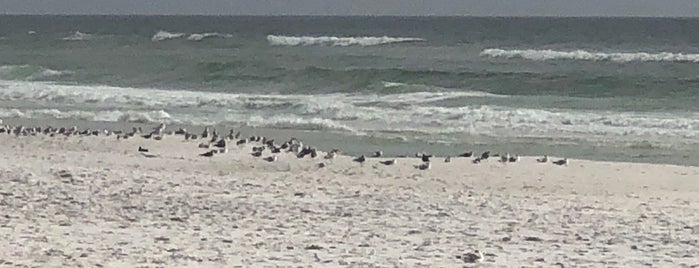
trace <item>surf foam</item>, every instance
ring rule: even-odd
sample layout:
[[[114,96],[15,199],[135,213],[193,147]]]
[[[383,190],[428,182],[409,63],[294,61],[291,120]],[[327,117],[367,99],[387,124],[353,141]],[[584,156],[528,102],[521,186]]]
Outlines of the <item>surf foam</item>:
[[[211,32],[213,33],[198,33],[190,34],[187,38],[187,40],[194,41],[201,41],[208,38],[231,38],[234,36],[230,34],[223,34],[215,32]]]
[[[87,40],[92,39],[93,35],[91,34],[83,33],[79,31],[76,31],[76,32],[69,36],[62,38],[62,40],[67,41],[83,41]]]
[[[689,54],[665,52],[656,53],[638,52],[620,52],[614,53],[592,52],[581,50],[566,51],[546,50],[535,50],[531,49],[523,50],[507,50],[494,48],[484,50],[479,54],[482,56],[498,58],[519,58],[536,61],[559,60],[572,60],[595,61],[607,61],[624,63],[629,62],[684,62],[695,63],[699,62],[699,54]]]
[[[279,46],[311,46],[315,45],[338,46],[371,46],[395,43],[411,42],[424,41],[424,39],[419,38],[397,37],[390,37],[386,36],[380,37],[372,37],[368,36],[360,37],[351,37],[315,36],[295,36],[273,35],[268,35],[267,39],[270,45]]]
[[[151,40],[154,42],[164,41],[167,40],[181,38],[185,36],[185,33],[173,33],[161,30],[152,36]]]
[[[40,66],[26,65],[2,65],[0,68],[0,80],[21,80],[28,81],[43,80],[47,80],[53,78],[65,76],[72,74],[72,71],[64,71],[54,70],[46,68]]]

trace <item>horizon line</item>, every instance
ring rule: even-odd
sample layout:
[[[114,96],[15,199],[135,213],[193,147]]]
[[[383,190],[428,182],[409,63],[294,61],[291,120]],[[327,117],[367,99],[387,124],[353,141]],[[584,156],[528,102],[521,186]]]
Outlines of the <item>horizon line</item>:
[[[345,17],[349,18],[353,17],[364,18],[370,17],[375,18],[621,18],[656,19],[660,18],[671,19],[699,19],[699,15],[695,16],[665,16],[617,15],[612,16],[602,15],[583,15],[567,16],[545,15],[371,15],[373,14],[361,15],[352,14],[346,15],[329,15],[307,14],[215,14],[112,14],[108,13],[92,14],[83,14],[79,13],[71,14],[58,14],[48,13],[44,14],[34,13],[0,13],[0,16],[35,16],[78,17],[88,17],[92,16],[115,17],[125,16],[138,17]]]

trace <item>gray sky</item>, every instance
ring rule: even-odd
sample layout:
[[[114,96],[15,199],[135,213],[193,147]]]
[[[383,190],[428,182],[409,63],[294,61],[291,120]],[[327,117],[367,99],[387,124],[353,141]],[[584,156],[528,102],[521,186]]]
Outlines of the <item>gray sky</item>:
[[[210,0],[0,0],[0,13],[7,14],[161,14],[165,15],[178,14],[229,15],[421,15],[514,16],[637,16],[694,17],[699,16],[699,0]]]

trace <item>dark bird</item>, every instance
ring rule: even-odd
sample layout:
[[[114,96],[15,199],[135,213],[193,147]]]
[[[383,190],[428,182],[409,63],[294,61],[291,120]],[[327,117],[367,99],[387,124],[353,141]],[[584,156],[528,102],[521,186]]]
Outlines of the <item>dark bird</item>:
[[[224,139],[222,139],[220,140],[214,144],[215,147],[222,148],[226,147],[226,140]]]
[[[260,157],[262,154],[262,152],[260,151],[254,151],[254,152],[250,154],[255,157]]]
[[[473,156],[473,152],[471,151],[458,155],[461,157],[471,157]]]
[[[477,158],[476,158],[471,162],[474,164],[479,164],[481,162],[481,158],[479,157]]]
[[[540,163],[547,163],[549,159],[548,155],[545,155],[541,158],[537,159],[537,162]]]
[[[153,135],[153,133],[150,133],[148,134],[140,136],[146,139],[150,139]]]
[[[389,166],[387,165],[393,165],[397,163],[397,160],[395,159],[390,159],[392,160],[380,161],[381,164]]]
[[[352,160],[359,163],[364,163],[366,161],[366,157],[363,155],[362,155],[354,159]]]
[[[415,166],[415,168],[422,170],[426,170],[431,168],[431,164],[430,162],[426,162],[420,165]]]
[[[271,147],[270,149],[272,153],[278,154],[276,153],[281,153],[281,149],[277,147]]]
[[[247,140],[245,139],[241,139],[237,141],[236,144],[237,145],[241,145],[247,143]]]
[[[567,158],[566,158],[552,162],[553,164],[561,166],[564,165],[568,165],[568,161]]]
[[[207,157],[212,157],[216,152],[216,150],[210,150],[210,151],[200,154],[200,156]]]
[[[383,153],[382,151],[377,151],[373,153],[372,156],[373,157],[380,157],[384,154]]]
[[[444,160],[445,163],[450,163],[451,161],[451,157],[449,156],[447,156]]]
[[[140,146],[139,145],[138,152],[149,152],[149,150]]]
[[[424,154],[421,156],[421,160],[424,162],[429,162],[431,157],[433,156],[431,155]]]
[[[488,159],[490,156],[490,151],[487,151],[483,153],[482,154],[480,158],[483,160]]]
[[[274,156],[265,157],[264,160],[268,162],[275,162],[277,160],[277,156],[276,156],[272,155]]]

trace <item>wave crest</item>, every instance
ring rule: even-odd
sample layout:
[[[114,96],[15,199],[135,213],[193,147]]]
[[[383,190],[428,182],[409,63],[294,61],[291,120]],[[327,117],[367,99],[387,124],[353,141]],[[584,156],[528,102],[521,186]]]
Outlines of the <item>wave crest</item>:
[[[424,41],[424,39],[419,38],[397,37],[390,37],[386,36],[380,37],[371,37],[367,36],[363,37],[351,37],[315,36],[294,36],[272,35],[268,35],[267,38],[268,42],[272,45],[279,46],[310,46],[315,45],[338,46],[373,46],[394,43],[413,42]]]
[[[161,30],[152,36],[151,40],[154,42],[164,41],[167,40],[181,38],[185,36],[185,34],[183,33],[173,33]]]
[[[211,32],[213,33],[194,33],[189,35],[187,39],[187,40],[192,41],[201,41],[208,38],[231,38],[234,36],[230,34],[223,34],[215,32]]]
[[[54,78],[66,76],[73,73],[70,71],[64,71],[54,70],[46,68],[40,66],[26,65],[2,65],[0,68],[0,80],[22,80],[26,81],[47,80]]]
[[[92,39],[93,35],[91,34],[84,33],[79,31],[76,31],[76,32],[69,36],[64,37],[62,40],[67,41],[83,41],[87,40]]]
[[[620,52],[614,53],[592,52],[581,50],[567,51],[545,50],[535,50],[531,49],[523,50],[485,49],[480,54],[481,56],[507,58],[519,58],[536,61],[559,60],[573,60],[596,61],[607,61],[624,63],[629,62],[684,62],[695,63],[699,62],[699,54],[689,54],[665,52],[656,53],[636,52]]]

